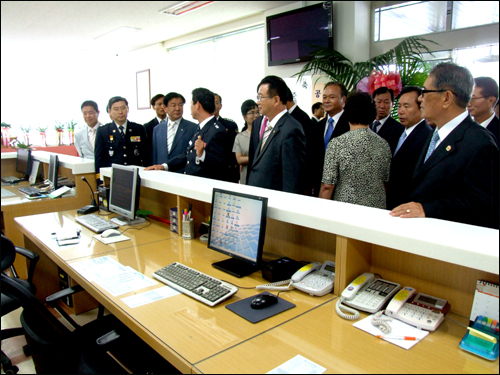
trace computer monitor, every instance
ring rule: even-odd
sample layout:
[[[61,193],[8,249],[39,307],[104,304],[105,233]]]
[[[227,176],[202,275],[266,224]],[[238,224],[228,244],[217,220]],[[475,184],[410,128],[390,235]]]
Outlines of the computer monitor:
[[[58,190],[58,174],[59,166],[58,155],[54,154],[50,154],[49,164],[48,181],[52,186],[54,190]]]
[[[25,178],[30,175],[32,167],[32,161],[31,150],[27,149],[18,148],[17,150],[17,154],[16,171],[24,175],[23,178]]]
[[[208,248],[232,257],[226,260],[211,264],[216,268],[238,277],[246,276],[260,269],[266,228],[268,198],[217,189],[213,189],[211,219],[209,231]]]
[[[109,210],[122,216],[109,220],[119,225],[135,225],[144,223],[145,219],[136,217],[136,212],[139,206],[140,192],[140,183],[139,168],[135,166],[127,166],[116,164],[112,164],[111,183],[109,203]]]

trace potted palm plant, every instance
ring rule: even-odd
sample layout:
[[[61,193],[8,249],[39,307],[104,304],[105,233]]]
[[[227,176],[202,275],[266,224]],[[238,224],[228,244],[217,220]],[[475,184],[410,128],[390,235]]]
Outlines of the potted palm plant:
[[[37,126],[37,130],[40,134],[41,138],[41,147],[47,147],[46,137],[46,133],[47,127],[45,127],[39,126],[38,128]]]
[[[56,125],[54,127],[57,133],[58,139],[58,146],[62,146],[63,144],[63,134],[65,126],[65,124],[57,122],[56,121]]]
[[[22,125],[20,128],[24,135],[24,144],[29,145],[29,133],[31,130],[31,126],[23,127]]]
[[[394,48],[383,54],[374,57],[366,61],[354,63],[338,51],[327,48],[318,48],[310,54],[315,57],[305,65],[297,75],[299,80],[307,75],[318,75],[326,76],[331,80],[343,82],[349,92],[357,90],[372,92],[380,86],[393,87],[401,87],[413,85],[422,87],[430,71],[430,66],[423,60],[422,53],[432,53],[423,42],[438,44],[433,41],[420,37],[407,37]],[[397,106],[395,104],[392,110],[396,111]],[[397,113],[393,114],[397,117]]]
[[[75,127],[77,124],[78,123],[72,120],[67,122],[66,121],[66,125],[68,132],[69,144],[72,145],[74,144],[74,135]]]
[[[3,148],[4,147],[8,147],[10,142],[9,130],[11,127],[11,125],[3,122],[1,122],[2,143]]]

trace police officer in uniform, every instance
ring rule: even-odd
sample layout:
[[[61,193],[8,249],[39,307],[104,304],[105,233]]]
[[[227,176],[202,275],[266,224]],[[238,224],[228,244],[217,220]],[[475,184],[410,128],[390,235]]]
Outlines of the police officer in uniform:
[[[169,160],[167,164],[169,171],[178,171],[185,167],[184,174],[192,175],[201,177],[224,180],[226,176],[225,169],[227,163],[225,159],[225,147],[227,143],[227,133],[225,128],[215,118],[213,114],[215,108],[213,91],[203,88],[198,88],[192,91],[193,98],[191,104],[191,116],[199,122],[199,128],[189,143],[185,154],[181,155]]]
[[[95,168],[98,180],[100,177],[100,168],[109,167],[113,164],[145,166],[151,165],[151,158],[148,149],[147,135],[143,126],[139,124],[128,121],[127,117],[129,109],[127,99],[118,96],[110,99],[108,103],[108,107],[114,121],[98,128],[95,143]]]

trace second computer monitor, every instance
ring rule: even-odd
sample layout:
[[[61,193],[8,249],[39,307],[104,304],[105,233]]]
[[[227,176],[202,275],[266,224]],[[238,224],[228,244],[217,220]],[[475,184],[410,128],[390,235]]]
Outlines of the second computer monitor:
[[[18,148],[17,150],[17,154],[16,171],[24,175],[23,177],[29,176],[31,172],[32,166],[32,161],[31,150],[27,149]]]
[[[238,277],[245,276],[260,269],[266,228],[268,198],[217,189],[213,189],[211,221],[210,225],[208,247],[232,257],[225,261],[214,263],[214,267]]]
[[[54,190],[58,190],[58,174],[59,166],[58,155],[52,154],[50,156],[49,162],[49,166],[48,179]]]
[[[112,164],[111,185],[109,203],[109,210],[122,215],[121,217],[110,220],[120,225],[129,225],[144,223],[144,219],[136,218],[136,212],[139,206],[140,188],[140,179],[138,167]]]

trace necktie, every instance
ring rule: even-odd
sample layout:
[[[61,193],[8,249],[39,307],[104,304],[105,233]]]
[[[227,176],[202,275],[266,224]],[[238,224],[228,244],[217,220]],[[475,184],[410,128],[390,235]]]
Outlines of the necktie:
[[[259,139],[262,139],[262,137],[267,127],[268,118],[266,117],[264,117],[261,127],[261,129]]]
[[[124,132],[124,128],[123,126],[119,126],[119,130],[122,137],[123,139],[125,135]]]
[[[377,127],[382,123],[377,120],[375,121],[374,121],[370,128],[370,129],[376,133],[377,133]]]
[[[260,150],[262,150],[271,132],[272,128],[270,125],[267,125],[263,134],[262,140],[262,144]]]
[[[403,132],[398,142],[397,147],[394,153],[394,155],[396,154],[404,142],[407,136],[406,131],[403,131]]]
[[[93,150],[95,147],[96,128],[96,127],[95,127],[89,130],[89,141]]]
[[[333,127],[334,120],[330,117],[328,120],[328,127],[325,136],[324,140],[325,150],[326,151],[328,144],[333,133],[334,128]]]
[[[440,138],[439,137],[439,133],[436,131],[435,131],[430,143],[429,147],[426,154],[424,162],[425,163],[430,156],[432,154],[436,147],[436,145]]]
[[[168,125],[168,133],[167,137],[168,149],[168,153],[170,153],[172,149],[173,142],[175,135],[175,130],[176,122],[169,122]]]

